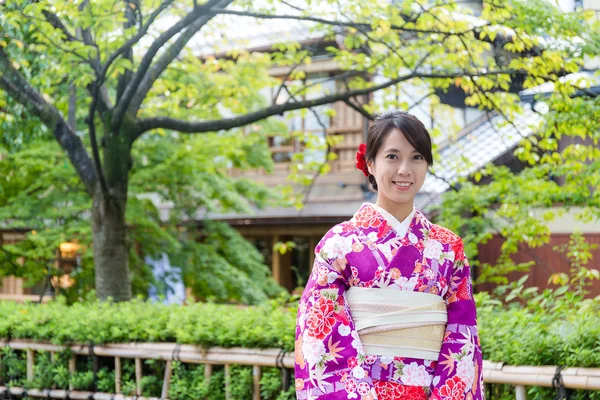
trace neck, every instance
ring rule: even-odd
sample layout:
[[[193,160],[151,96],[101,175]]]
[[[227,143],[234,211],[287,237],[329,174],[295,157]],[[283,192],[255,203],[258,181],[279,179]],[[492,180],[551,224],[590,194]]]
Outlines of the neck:
[[[402,222],[413,210],[413,201],[408,202],[404,203],[398,203],[390,201],[387,199],[383,200],[379,195],[375,204],[385,210],[395,217],[398,221]]]

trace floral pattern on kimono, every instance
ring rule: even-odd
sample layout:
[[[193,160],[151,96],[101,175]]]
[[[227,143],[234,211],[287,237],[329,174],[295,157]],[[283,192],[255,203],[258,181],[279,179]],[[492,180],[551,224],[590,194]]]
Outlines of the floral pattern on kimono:
[[[295,385],[298,399],[349,399],[372,400],[395,399],[418,400],[483,400],[482,362],[481,349],[477,328],[475,304],[472,295],[470,268],[464,253],[462,239],[447,229],[431,223],[420,211],[414,210],[407,233],[401,234],[396,230],[400,223],[373,204],[364,203],[351,220],[336,225],[324,236],[315,248],[315,259],[312,271],[299,304],[295,341]],[[404,357],[388,357],[365,353],[355,326],[346,297],[346,292],[351,286],[421,292],[440,295],[446,302],[448,319],[438,360],[432,360]]]

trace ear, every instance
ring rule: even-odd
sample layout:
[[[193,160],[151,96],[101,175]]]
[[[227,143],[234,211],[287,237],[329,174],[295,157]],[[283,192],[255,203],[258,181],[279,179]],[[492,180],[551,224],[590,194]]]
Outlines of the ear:
[[[368,172],[372,175],[374,175],[375,170],[374,166],[374,162],[373,160],[369,160],[368,162],[367,160],[367,166]]]

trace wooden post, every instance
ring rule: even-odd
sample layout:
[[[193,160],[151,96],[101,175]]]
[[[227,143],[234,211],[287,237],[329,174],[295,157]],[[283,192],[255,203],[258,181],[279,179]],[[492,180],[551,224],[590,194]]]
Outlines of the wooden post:
[[[74,355],[73,354],[69,360],[68,366],[71,377],[72,377],[75,372],[76,368],[76,356]],[[72,383],[70,381],[69,386],[69,391],[73,391],[74,388]]]
[[[142,361],[140,358],[136,358],[135,361],[135,365],[136,385],[136,392],[137,396],[141,396],[141,389],[142,369]]]
[[[196,299],[191,288],[187,287],[185,289],[185,301],[195,302],[196,300]]]
[[[231,399],[230,386],[230,366],[227,364],[224,365],[225,379],[225,398],[226,400],[230,400]]]
[[[258,365],[254,365],[253,368],[253,400],[260,400],[261,398],[260,388],[261,372],[261,367]]]
[[[31,382],[34,378],[34,371],[35,361],[34,357],[35,355],[34,350],[30,349],[26,349],[27,355],[27,381]]]
[[[282,284],[281,267],[281,254],[273,249],[276,243],[280,241],[279,235],[274,235],[272,239],[272,274],[274,279],[277,283]]]
[[[527,398],[527,394],[525,386],[519,385],[518,384],[515,388],[515,399],[518,400],[526,400]]]
[[[209,381],[212,375],[212,371],[213,367],[212,364],[205,364],[204,367],[204,376],[205,380]]]
[[[120,394],[121,392],[122,379],[122,375],[121,358],[119,357],[115,357],[115,388],[116,394]]]
[[[211,375],[212,377],[213,365],[211,364],[204,364],[204,378],[206,382],[207,385],[210,385]],[[204,400],[208,399],[208,397],[205,397]]]
[[[292,290],[292,272],[291,268],[292,254],[293,250],[289,249],[286,253],[280,256],[280,285],[289,290]],[[293,239],[290,237],[284,237],[279,239],[286,241]]]
[[[56,361],[56,353],[53,351],[50,352],[51,358],[51,363],[54,367],[54,365]],[[54,389],[58,386],[54,383],[53,382],[52,388]]]
[[[167,399],[169,390],[170,381],[172,374],[172,361],[167,359],[166,363],[165,374],[164,376],[162,389],[161,396],[162,399]]]

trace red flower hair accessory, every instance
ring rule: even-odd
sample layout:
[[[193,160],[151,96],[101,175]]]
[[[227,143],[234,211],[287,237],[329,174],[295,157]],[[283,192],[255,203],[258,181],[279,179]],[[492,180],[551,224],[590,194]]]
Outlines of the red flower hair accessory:
[[[359,144],[359,149],[356,154],[356,161],[357,159],[356,165],[357,169],[361,170],[366,177],[370,176],[369,175],[369,172],[367,166],[366,159],[365,161],[366,149],[366,144]]]

